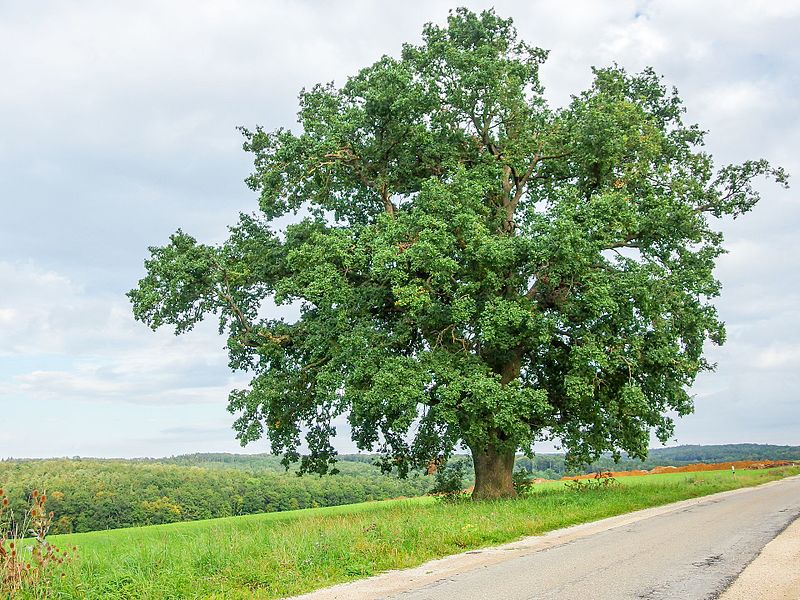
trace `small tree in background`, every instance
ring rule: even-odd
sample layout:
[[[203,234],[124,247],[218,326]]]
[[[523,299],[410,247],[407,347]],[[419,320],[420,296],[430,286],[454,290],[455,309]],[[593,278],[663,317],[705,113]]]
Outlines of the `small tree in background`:
[[[464,479],[466,475],[466,464],[461,460],[451,460],[439,467],[435,474],[435,484],[429,493],[441,495],[445,500],[452,501],[462,497],[465,493],[465,487]]]
[[[229,410],[239,416],[234,426],[243,445],[263,437],[288,461],[301,460],[302,471],[326,472],[335,459],[333,419],[346,414],[359,449],[382,452],[386,467],[406,471],[464,446],[471,451],[476,475],[474,498],[511,497],[515,451],[529,451],[538,440],[559,440],[576,462],[587,462],[607,451],[645,457],[652,431],[664,442],[674,430],[669,411],[684,416],[694,408],[686,388],[710,365],[703,357],[704,342],[723,343],[724,329],[711,302],[721,290],[711,271],[724,248],[714,220],[748,213],[760,197],[750,183],[761,175],[785,184],[786,174],[762,160],[717,168],[702,148],[704,131],[682,122],[682,101],[649,69],[635,76],[618,67],[595,69],[593,85],[559,110],[547,105],[538,74],[548,53],[519,40],[510,20],[460,9],[450,15],[447,26],[426,25],[421,46],[405,45],[399,59],[384,57],[347,80],[343,86],[319,85],[300,93],[301,132],[243,130],[256,167],[247,184],[259,195],[259,213],[242,215],[223,245],[204,245],[179,230],[165,246],[152,248],[146,275],[130,293],[135,316],[154,329],[169,324],[180,334],[214,313],[227,335],[231,367],[254,374],[250,386],[230,394]],[[263,315],[266,302],[299,305],[300,317],[293,323]],[[297,217],[283,228],[275,220],[289,213]],[[301,458],[297,450],[304,435],[310,454]]]

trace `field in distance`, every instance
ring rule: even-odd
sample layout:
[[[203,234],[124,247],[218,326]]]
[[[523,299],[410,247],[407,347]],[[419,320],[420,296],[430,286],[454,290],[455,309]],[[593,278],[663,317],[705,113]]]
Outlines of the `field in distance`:
[[[433,485],[433,477],[426,477],[424,471],[413,472],[407,479],[384,475],[373,463],[377,457],[365,454],[339,456],[338,475],[296,477],[294,472],[286,473],[279,457],[264,454],[248,455],[204,453],[154,459],[0,459],[0,487],[5,489],[15,511],[23,511],[27,496],[34,488],[48,492],[48,510],[55,512],[51,533],[73,533],[307,508],[341,505],[376,500],[424,495]],[[564,476],[599,471],[632,471],[668,465],[679,467],[692,462],[713,463],[748,460],[800,460],[800,447],[747,444],[713,446],[686,446],[652,449],[644,462],[623,455],[617,464],[607,455],[582,470],[570,470],[563,454],[538,454],[532,457],[518,456],[516,467],[530,479],[559,479]],[[465,472],[464,487],[470,486],[473,478],[471,459],[457,454],[450,463],[462,462]]]
[[[533,486],[523,499],[487,503],[445,503],[430,497],[377,502],[88,533],[53,537],[58,545],[78,545],[81,557],[57,584],[55,597],[75,599],[250,598],[280,598],[394,569],[416,566],[427,560],[467,550],[497,544],[567,526],[658,505],[800,474],[800,466],[739,472],[711,471],[621,478],[614,486],[576,486],[556,481]]]

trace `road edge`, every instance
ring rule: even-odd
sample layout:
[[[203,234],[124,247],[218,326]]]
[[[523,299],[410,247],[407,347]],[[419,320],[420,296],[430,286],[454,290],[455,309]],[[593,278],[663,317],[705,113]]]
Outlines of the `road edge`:
[[[636,511],[551,531],[541,535],[525,537],[510,543],[468,551],[432,560],[415,567],[399,570],[391,570],[371,577],[316,590],[299,596],[293,596],[285,600],[378,600],[392,595],[414,590],[453,576],[568,543],[577,539],[665,514],[682,510],[737,494],[744,494],[795,479],[800,479],[800,474],[758,485],[735,489]]]
[[[796,568],[800,563],[800,516],[786,526],[780,533],[764,546],[759,554],[715,597],[719,600],[751,600],[755,598],[762,600],[794,600],[800,597],[800,571]]]

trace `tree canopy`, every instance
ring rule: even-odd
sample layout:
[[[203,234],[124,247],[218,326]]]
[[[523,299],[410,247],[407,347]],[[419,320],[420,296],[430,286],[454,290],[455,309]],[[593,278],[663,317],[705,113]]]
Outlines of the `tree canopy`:
[[[712,302],[721,289],[712,272],[724,240],[714,220],[748,213],[760,198],[752,179],[764,175],[786,185],[786,174],[763,159],[717,168],[703,148],[704,131],[683,121],[682,101],[650,68],[633,75],[618,66],[594,70],[593,84],[560,109],[549,106],[538,73],[548,53],[519,40],[511,20],[458,8],[444,27],[426,24],[421,45],[404,44],[400,58],[383,57],[343,83],[318,85],[300,93],[299,131],[242,129],[255,166],[246,183],[259,195],[259,211],[242,215],[225,243],[209,246],[178,230],[164,247],[151,248],[145,276],[130,294],[136,317],[155,329],[169,324],[180,334],[213,313],[227,336],[231,368],[253,373],[249,387],[230,393],[229,410],[237,415],[235,429],[242,444],[264,437],[289,461],[300,460],[302,470],[326,472],[335,460],[333,419],[346,414],[357,447],[383,454],[385,468],[406,469],[446,458],[456,447],[469,447],[476,467],[476,498],[510,495],[514,454],[541,440],[558,440],[575,461],[588,461],[607,451],[644,457],[652,432],[664,442],[674,430],[670,414],[685,415],[693,410],[688,388],[700,372],[712,368],[703,355],[705,342],[723,343],[725,331]],[[269,304],[299,306],[300,317],[292,322],[269,315]],[[282,228],[276,220],[288,214],[296,216]],[[298,456],[302,437],[311,453]]]

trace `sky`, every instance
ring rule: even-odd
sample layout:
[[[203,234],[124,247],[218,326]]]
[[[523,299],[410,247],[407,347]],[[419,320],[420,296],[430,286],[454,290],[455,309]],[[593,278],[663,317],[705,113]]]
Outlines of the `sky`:
[[[339,83],[385,54],[398,56],[403,42],[418,43],[424,22],[444,23],[452,3],[435,0],[395,2],[339,1],[38,1],[0,0],[0,295],[0,457],[95,456],[113,457],[160,456],[190,452],[242,451],[231,428],[233,417],[226,410],[228,390],[245,385],[248,377],[229,371],[223,341],[212,321],[179,338],[166,331],[153,332],[133,319],[125,294],[143,275],[148,246],[161,245],[179,227],[205,242],[220,242],[239,213],[256,210],[257,197],[242,183],[252,168],[236,126],[294,127],[299,89],[330,80]],[[764,157],[800,177],[800,4],[792,0],[659,0],[545,0],[520,2],[462,2],[475,11],[494,6],[499,15],[513,17],[522,39],[551,51],[541,74],[552,106],[561,106],[591,83],[591,66],[618,64],[634,72],[651,65],[679,90],[687,109],[686,119],[709,131],[706,146],[720,164]],[[718,370],[700,377],[693,388],[697,411],[678,421],[673,444],[750,442],[800,445],[800,204],[797,191],[764,184],[762,203],[740,220],[720,223],[730,252],[720,259],[716,273],[724,288],[717,305],[728,328],[728,344],[707,350]],[[336,446],[343,452],[355,450],[342,420]],[[249,445],[244,452],[268,451],[263,440]]]

